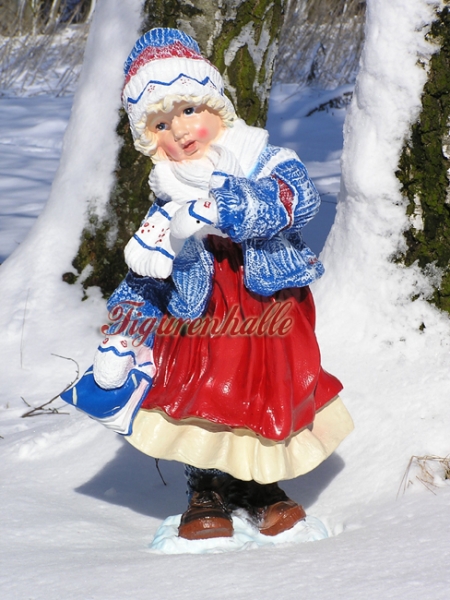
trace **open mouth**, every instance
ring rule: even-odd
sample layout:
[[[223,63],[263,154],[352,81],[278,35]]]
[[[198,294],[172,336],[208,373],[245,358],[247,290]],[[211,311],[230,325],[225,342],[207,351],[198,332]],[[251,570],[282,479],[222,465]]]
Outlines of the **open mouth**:
[[[182,146],[183,151],[187,152],[196,150],[196,143],[193,139]]]

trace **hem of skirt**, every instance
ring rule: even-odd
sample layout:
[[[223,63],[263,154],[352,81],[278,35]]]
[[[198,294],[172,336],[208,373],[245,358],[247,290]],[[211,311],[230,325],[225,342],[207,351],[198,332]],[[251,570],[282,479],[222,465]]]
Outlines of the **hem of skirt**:
[[[287,439],[280,442],[261,437],[250,430],[242,428],[232,429],[198,418],[191,418],[178,421],[172,419],[160,410],[140,410],[134,421],[132,434],[126,437],[127,441],[139,450],[155,458],[178,461],[200,468],[217,468],[241,480],[254,480],[263,484],[294,478],[312,470],[327,458],[353,429],[353,422],[339,395],[316,414],[314,422],[311,426],[293,434]]]

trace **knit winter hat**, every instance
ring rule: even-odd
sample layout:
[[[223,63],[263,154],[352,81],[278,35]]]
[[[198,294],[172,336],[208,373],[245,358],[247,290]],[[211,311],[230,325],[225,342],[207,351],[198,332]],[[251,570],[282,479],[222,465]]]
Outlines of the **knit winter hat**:
[[[195,40],[180,30],[167,28],[155,28],[144,34],[136,43],[124,65],[125,82],[122,94],[123,105],[128,114],[134,139],[138,140],[144,133],[147,116],[152,106],[169,97],[177,97],[201,99],[207,99],[210,106],[215,105],[230,115],[232,121],[236,117],[233,105],[224,93],[224,83],[219,71],[206,59],[201,55],[199,47]]]

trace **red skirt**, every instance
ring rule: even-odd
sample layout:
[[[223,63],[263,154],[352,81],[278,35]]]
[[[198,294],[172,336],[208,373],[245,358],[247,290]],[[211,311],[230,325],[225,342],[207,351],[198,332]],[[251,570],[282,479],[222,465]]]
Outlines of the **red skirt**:
[[[241,247],[227,239],[210,236],[207,243],[214,256],[214,274],[212,294],[204,317],[184,324],[166,315],[160,335],[156,335],[154,350],[156,373],[152,388],[140,408],[147,410],[161,409],[170,417],[177,420],[194,417],[232,428],[247,428],[259,435],[280,442],[313,423],[316,412],[337,396],[343,385],[335,378],[321,368],[320,353],[314,331],[315,323],[315,309],[311,292],[308,287],[284,289],[267,298],[251,292],[243,284],[243,260]]]

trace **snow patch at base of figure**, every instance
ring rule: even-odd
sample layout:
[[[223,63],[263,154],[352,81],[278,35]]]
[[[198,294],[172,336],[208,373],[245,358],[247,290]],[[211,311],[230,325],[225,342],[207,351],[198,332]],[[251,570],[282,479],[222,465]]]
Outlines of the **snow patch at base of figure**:
[[[199,540],[187,540],[178,536],[178,531],[181,515],[170,516],[162,522],[149,546],[150,552],[165,554],[195,554],[218,553],[251,549],[266,546],[271,546],[289,543],[301,543],[317,541],[328,538],[329,534],[324,524],[316,517],[308,516],[292,528],[277,535],[269,537],[261,534],[255,526],[250,523],[248,519],[235,512],[232,517],[234,533],[232,537],[228,537]]]

